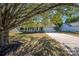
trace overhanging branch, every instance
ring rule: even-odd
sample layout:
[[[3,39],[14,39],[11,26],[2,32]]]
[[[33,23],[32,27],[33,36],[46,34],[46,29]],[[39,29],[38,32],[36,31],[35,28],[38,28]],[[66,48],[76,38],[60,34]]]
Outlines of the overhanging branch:
[[[14,24],[12,23],[13,25],[8,28],[9,30],[14,28],[20,25],[20,24],[22,24],[23,22],[27,21],[34,16],[38,15],[37,15],[45,12],[56,7],[64,5],[75,6],[75,7],[79,7],[79,5],[76,4],[67,4],[67,3],[63,3],[63,4],[62,3],[61,4],[59,3],[59,4],[55,4],[55,5],[53,5],[51,4],[50,6],[47,7],[45,6],[45,7],[43,6],[43,7],[41,7],[43,4],[41,4],[37,6],[31,11],[29,13],[27,13],[27,15],[23,16],[24,18],[22,20],[18,20],[18,22],[15,23],[14,21]],[[38,6],[40,6],[38,7]],[[40,7],[40,8],[39,8]],[[44,8],[43,7],[44,7]],[[17,16],[17,15],[16,16]]]

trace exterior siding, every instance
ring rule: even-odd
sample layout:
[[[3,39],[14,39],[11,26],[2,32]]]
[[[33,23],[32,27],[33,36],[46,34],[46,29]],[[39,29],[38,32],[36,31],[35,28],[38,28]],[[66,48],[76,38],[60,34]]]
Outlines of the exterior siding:
[[[72,31],[75,32],[73,31],[79,32],[79,26],[75,27],[71,27],[71,31]]]
[[[52,27],[48,27],[43,29],[45,33],[46,32],[55,32],[55,29]]]
[[[68,24],[63,24],[60,29],[62,31],[70,31],[70,26],[66,25]]]
[[[67,24],[63,24],[60,29],[62,31],[73,32],[79,32],[79,26],[71,26]]]

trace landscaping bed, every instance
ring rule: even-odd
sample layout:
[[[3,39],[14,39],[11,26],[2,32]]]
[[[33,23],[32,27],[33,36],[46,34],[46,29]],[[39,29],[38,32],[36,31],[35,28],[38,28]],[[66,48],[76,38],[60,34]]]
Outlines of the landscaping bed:
[[[69,55],[67,51],[63,49],[63,48],[60,43],[53,39],[52,39],[45,34],[46,33],[42,33],[38,34],[40,33],[36,34],[37,33],[33,34],[17,34],[14,36],[12,36],[10,37],[11,41],[17,41],[22,43],[22,44],[17,50],[13,51],[10,52],[5,55],[16,56],[65,56]],[[15,37],[17,38],[14,38]]]

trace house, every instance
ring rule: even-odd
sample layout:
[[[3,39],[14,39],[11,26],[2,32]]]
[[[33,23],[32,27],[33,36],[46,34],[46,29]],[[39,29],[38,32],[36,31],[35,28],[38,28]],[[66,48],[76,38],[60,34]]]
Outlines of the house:
[[[27,32],[31,33],[36,32],[56,32],[55,27],[57,26],[53,24],[50,25],[45,27],[41,26],[28,27],[18,27],[10,31],[11,32],[15,32],[19,33],[23,32],[27,33]]]
[[[57,31],[53,28],[57,27],[53,24],[50,26],[44,27],[43,31],[44,29],[44,32],[53,32]]]
[[[65,31],[70,32],[79,32],[79,22],[76,22],[72,23],[64,23],[60,28],[61,31],[64,31],[67,32]]]

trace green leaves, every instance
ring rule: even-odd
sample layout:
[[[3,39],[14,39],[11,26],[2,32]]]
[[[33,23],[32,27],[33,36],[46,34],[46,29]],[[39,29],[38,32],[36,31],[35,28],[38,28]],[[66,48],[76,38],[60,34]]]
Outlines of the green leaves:
[[[11,4],[9,3],[0,4],[0,30],[2,30],[3,31],[5,28],[6,30],[10,30],[18,26],[24,22],[30,20],[30,18],[31,18],[39,14],[41,14],[49,10],[54,9],[54,8],[57,8],[58,6],[62,6],[63,7],[63,5],[70,5],[70,6],[74,6],[74,4],[66,4],[64,3],[64,4],[61,4],[59,3],[58,5],[56,2],[55,4],[51,3],[49,4],[49,3],[43,4],[43,3],[39,3],[39,4],[31,4],[31,3],[28,4],[28,3],[27,4],[21,4],[20,2],[18,5],[17,3]],[[45,17],[47,17],[46,15]],[[4,22],[2,23],[2,22]],[[75,5],[76,6],[76,5]],[[4,23],[4,24],[3,24]]]
[[[56,13],[53,17],[51,21],[54,22],[52,23],[59,27],[59,25],[60,27],[62,23],[61,16],[62,16],[61,13]]]
[[[79,16],[75,17],[69,17],[66,21],[66,23],[78,22],[79,20]]]

